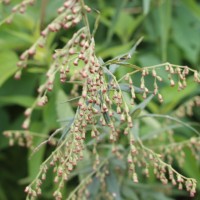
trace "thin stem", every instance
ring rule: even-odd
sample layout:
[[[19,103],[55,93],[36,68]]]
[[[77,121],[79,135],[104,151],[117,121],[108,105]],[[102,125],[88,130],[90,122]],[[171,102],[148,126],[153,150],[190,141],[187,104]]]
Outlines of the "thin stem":
[[[135,65],[128,63],[129,64],[123,63],[121,63],[121,65],[123,65],[129,67],[133,67],[138,70],[136,70],[132,72],[128,73],[128,75],[132,75],[140,71],[147,69],[153,69],[168,65],[170,65],[172,67],[178,67],[183,69],[187,66],[181,66],[169,63],[170,62],[166,62],[164,63],[163,63],[155,65],[145,67],[141,68]],[[127,74],[125,75],[118,80],[118,82],[122,81],[126,76]],[[190,68],[188,69],[192,72],[196,72],[196,70]],[[110,64],[108,60],[107,64],[106,62],[105,65]],[[116,60],[113,64],[117,64],[117,62]],[[120,63],[118,61],[118,64],[120,64]]]
[[[49,0],[42,0],[41,4],[41,8],[40,23],[40,28],[43,29],[45,17],[46,12],[46,8],[48,1]]]
[[[60,129],[55,130],[48,139],[40,143],[32,152],[31,157],[32,157],[34,153],[38,151],[42,146],[51,141],[52,138],[62,130],[64,129],[62,128],[58,128]]]
[[[90,26],[89,23],[87,15],[87,13],[84,7],[85,7],[85,3],[84,0],[80,0],[80,1],[82,8],[82,14],[85,25],[86,26],[88,30],[89,38],[91,38]]]
[[[81,98],[81,96],[79,96],[74,98],[73,98],[65,101],[61,103],[61,104],[72,101],[76,100]]]

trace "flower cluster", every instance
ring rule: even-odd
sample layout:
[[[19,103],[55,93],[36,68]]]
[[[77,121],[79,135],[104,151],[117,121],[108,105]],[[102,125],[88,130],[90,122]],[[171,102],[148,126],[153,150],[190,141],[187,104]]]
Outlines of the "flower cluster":
[[[66,44],[62,49],[54,51],[53,60],[46,74],[46,80],[38,89],[38,95],[37,99],[33,105],[25,111],[25,120],[22,125],[23,129],[28,129],[31,121],[31,116],[33,111],[36,106],[44,106],[48,101],[47,93],[53,91],[56,75],[59,74],[61,83],[67,83],[68,74],[75,69],[70,81],[81,81],[82,92],[78,91],[80,89],[78,84],[74,84],[72,91],[73,95],[78,96],[77,107],[76,113],[71,123],[66,126],[63,130],[63,136],[50,156],[44,161],[36,178],[26,188],[27,198],[36,199],[42,192],[42,185],[46,178],[47,171],[52,168],[54,175],[54,182],[57,187],[53,194],[54,198],[58,200],[63,198],[61,190],[79,161],[83,159],[84,151],[86,147],[85,141],[86,137],[97,139],[102,138],[103,132],[107,133],[103,139],[110,140],[114,145],[120,138],[122,134],[127,135],[126,139],[129,140],[130,151],[127,158],[131,175],[134,182],[138,182],[138,176],[136,171],[136,167],[143,167],[145,175],[149,177],[149,167],[153,166],[156,177],[164,184],[171,183],[181,189],[185,186],[186,190],[190,192],[191,196],[195,195],[196,182],[194,179],[185,177],[181,175],[168,164],[164,162],[162,156],[143,145],[139,139],[135,140],[132,133],[132,129],[134,125],[133,109],[136,104],[135,100],[137,93],[141,93],[144,99],[148,98],[149,94],[158,95],[158,100],[163,103],[163,98],[159,89],[159,84],[163,79],[159,74],[157,69],[164,67],[168,75],[169,81],[172,88],[175,84],[175,75],[178,80],[178,90],[182,90],[187,86],[186,79],[190,71],[194,73],[194,80],[199,83],[200,77],[197,71],[193,70],[186,66],[180,66],[168,63],[141,68],[125,62],[131,56],[111,60],[104,63],[101,59],[97,59],[95,52],[95,42],[93,36],[90,32],[86,12],[92,10],[85,5],[83,1],[73,0],[66,0],[63,5],[58,10],[59,16],[44,29],[41,33],[41,37],[27,50],[21,55],[18,64],[18,70],[14,77],[19,79],[22,71],[27,65],[28,59],[35,55],[38,47],[43,47],[50,32],[57,32],[62,28],[67,29],[75,25],[84,19],[86,25],[79,29]],[[105,181],[106,173],[100,172],[101,167],[106,163],[100,164],[101,159],[95,147],[96,143],[93,150],[95,159],[93,167],[94,172],[98,174],[102,184],[102,191],[105,191]],[[5,135],[9,137],[11,146],[15,140],[21,145],[31,147],[31,139],[25,131],[22,135],[5,132]],[[118,80],[110,68],[110,64],[131,66],[134,70]],[[91,181],[91,174],[69,198],[81,198],[81,195]],[[24,12],[28,4],[33,1],[24,0],[19,6],[14,8],[14,12]],[[139,88],[136,88],[132,75],[139,73],[141,76]],[[149,87],[146,83],[146,76],[153,76],[153,91],[151,92]],[[132,107],[127,102],[123,92],[131,93],[128,97],[131,102]],[[120,156],[117,151],[113,151],[116,155]],[[86,197],[89,195],[86,190]],[[140,105],[139,109],[144,108]]]
[[[9,4],[10,2],[10,0],[3,0],[1,1],[5,4]]]
[[[27,50],[21,54],[20,59],[21,60],[17,63],[18,69],[18,70],[15,75],[15,78],[18,79],[21,77],[21,73],[24,67],[25,68],[26,68],[28,59],[33,56],[35,55],[38,46],[42,48],[45,44],[48,36],[50,32],[57,32],[62,28],[67,29],[78,24],[81,21],[82,17],[81,13],[85,11],[86,11],[90,12],[90,8],[86,5],[82,6],[81,5],[80,1],[70,0],[66,0],[68,1],[65,1],[62,7],[58,9],[58,13],[59,13],[58,17],[53,20],[41,33],[41,37],[39,37],[37,41]],[[23,2],[19,5],[17,5],[15,10],[19,8]],[[24,1],[27,3],[24,3],[25,5],[29,3],[30,0],[28,1]]]
[[[188,178],[180,174],[174,169],[172,167],[170,164],[164,162],[161,154],[156,153],[150,149],[144,146],[140,142],[139,146],[135,147],[136,146],[131,145],[131,150],[128,156],[129,169],[133,179],[133,181],[137,183],[138,181],[136,170],[136,167],[140,168],[143,167],[144,169],[144,175],[148,177],[149,177],[149,168],[153,166],[155,176],[165,185],[171,182],[173,186],[177,185],[179,190],[181,190],[185,188],[189,193],[190,191],[190,196],[192,197],[195,195],[196,191],[196,184],[197,184],[196,180],[192,178]]]
[[[153,85],[154,89],[153,90],[154,95],[158,95],[158,101],[162,103],[164,99],[162,95],[159,91],[159,86],[158,82],[162,82],[163,78],[162,77],[158,75],[157,70],[163,67],[165,67],[166,72],[168,73],[168,77],[170,84],[171,87],[174,87],[176,84],[176,79],[178,79],[177,83],[178,85],[178,91],[184,90],[187,86],[187,77],[190,71],[193,73],[194,81],[198,83],[200,83],[200,77],[199,73],[195,70],[192,69],[187,66],[181,66],[169,63],[164,63],[158,65],[145,67],[141,68],[138,67],[136,69],[122,77],[119,81],[123,80],[128,81],[129,86],[131,93],[132,99],[131,104],[134,104],[135,94],[133,83],[131,76],[139,72],[141,73],[140,86],[140,88],[144,91],[142,92],[142,96],[145,100],[150,90],[148,86],[145,83],[145,77],[149,76],[150,75],[152,76],[154,80]],[[135,65],[129,65],[132,67],[136,67]]]
[[[26,11],[28,5],[33,5],[35,2],[35,0],[24,0],[19,4],[17,5],[12,8],[12,13],[17,13],[18,12],[22,14]]]
[[[200,107],[200,96],[194,96],[196,97],[192,98],[185,103],[183,104],[176,110],[175,115],[179,117],[184,117],[185,115],[192,116],[193,114],[193,108],[196,107]]]
[[[15,144],[18,144],[20,146],[30,148],[32,149],[33,145],[33,136],[28,132],[30,131],[6,131],[3,133],[5,137],[9,138],[9,145],[12,146]]]
[[[200,150],[200,138],[198,137],[192,137],[191,139],[185,140],[181,142],[174,142],[169,144],[162,147],[159,147],[159,151],[162,155],[163,159],[167,160],[167,163],[172,164],[174,157],[178,163],[180,167],[183,166],[185,160],[185,156],[184,149],[187,148],[191,151],[193,156],[194,156],[196,160],[200,160],[200,158],[198,154]]]

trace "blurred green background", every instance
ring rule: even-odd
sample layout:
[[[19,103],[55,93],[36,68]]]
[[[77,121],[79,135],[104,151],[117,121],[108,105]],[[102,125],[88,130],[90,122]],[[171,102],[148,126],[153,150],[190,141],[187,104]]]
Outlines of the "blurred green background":
[[[52,33],[49,37],[46,45],[43,49],[39,49],[34,59],[31,59],[28,68],[24,72],[20,80],[14,80],[13,76],[17,69],[16,65],[19,55],[33,44],[39,36],[42,29],[52,20],[57,16],[57,8],[62,5],[63,0],[42,0],[37,2],[34,6],[28,8],[25,14],[16,14],[11,24],[4,24],[0,26],[0,200],[18,200],[25,199],[24,188],[35,176],[43,159],[47,156],[53,147],[48,146],[41,149],[37,154],[30,158],[31,150],[16,145],[9,147],[8,140],[2,134],[4,130],[20,130],[24,117],[23,113],[26,107],[31,106],[37,93],[36,89],[43,81],[45,77],[45,72],[52,60],[51,56],[55,48],[61,48],[74,32],[80,28],[82,24],[67,31],[63,30],[58,33]],[[136,52],[130,62],[142,67],[162,63],[167,61],[179,65],[187,65],[193,69],[200,70],[200,1],[190,0],[111,0],[98,0],[96,1],[88,0],[87,3],[91,8],[99,10],[101,12],[99,26],[95,36],[97,56],[107,60],[128,51],[140,37],[144,37],[142,42],[138,47]],[[48,104],[42,109],[38,108],[34,113],[32,118],[30,130],[35,133],[47,135],[53,132],[61,124],[57,121],[66,117],[66,113],[72,112],[73,105],[67,104],[61,104],[70,94],[71,85],[61,86],[58,82],[50,96]],[[167,85],[168,79],[163,72],[162,76],[164,80],[161,92],[164,97],[164,102],[161,106],[156,100],[152,101],[147,108],[149,112],[163,114],[172,114],[182,105],[195,96],[200,96],[200,87],[193,80],[191,76],[188,81],[188,86],[183,92],[177,92],[177,87],[172,89]],[[175,190],[159,190],[157,186],[162,187],[160,183],[155,180],[142,179],[144,180],[138,185],[131,184],[119,189],[121,193],[121,199],[151,200],[189,199],[188,194]],[[194,157],[188,149],[185,149],[186,161],[182,168],[177,167],[179,171],[187,176],[193,177],[200,181],[200,163]],[[9,15],[11,8],[21,1],[13,0],[10,5],[0,4],[0,21]],[[188,123],[193,122],[197,124],[200,122],[200,111],[199,107],[194,107],[192,116],[184,115],[183,120]],[[49,179],[44,188],[44,194],[40,199],[52,199],[51,195],[54,188],[51,179],[52,174],[49,172]],[[187,139],[191,133],[184,129],[179,129],[178,139],[181,140]],[[76,177],[67,184],[65,194],[77,185],[78,178]],[[94,12],[88,14],[92,29],[98,13]],[[117,72],[118,78],[130,69],[120,68]],[[147,123],[140,130],[143,135],[150,130]],[[34,140],[35,145],[41,143],[42,139],[39,137]],[[199,191],[194,199],[200,199]],[[200,183],[198,183],[198,190],[200,190]],[[198,125],[195,129],[199,129]],[[110,184],[114,184],[111,180]]]

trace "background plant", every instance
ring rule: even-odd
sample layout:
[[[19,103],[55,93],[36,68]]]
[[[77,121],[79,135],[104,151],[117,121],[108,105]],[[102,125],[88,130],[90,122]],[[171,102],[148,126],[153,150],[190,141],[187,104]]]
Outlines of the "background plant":
[[[177,90],[170,87],[177,83],[179,90],[185,87],[184,77],[189,73],[185,65],[193,65],[192,74],[198,83],[198,76],[196,72],[199,61],[198,32],[198,5],[191,1],[177,2],[164,1],[157,4],[154,0],[148,5],[147,1],[141,2],[122,2],[112,1],[106,4],[102,1],[98,3],[97,9],[101,11],[100,24],[95,36],[96,52],[105,62],[95,56],[93,52],[94,42],[90,39],[90,34],[87,29],[81,29],[82,23],[69,30],[56,33],[50,33],[47,40],[48,31],[54,32],[62,28],[56,23],[64,19],[60,17],[56,18],[49,28],[42,32],[42,37],[38,40],[40,30],[44,29],[44,25],[56,16],[55,6],[51,1],[46,6],[43,0],[39,23],[34,22],[36,10],[40,3],[34,7],[27,10],[25,18],[18,14],[13,15],[15,19],[10,26],[2,24],[2,48],[5,52],[1,54],[2,63],[1,67],[2,73],[1,105],[6,106],[2,109],[4,124],[4,129],[19,129],[21,123],[27,129],[31,118],[30,131],[8,131],[4,133],[10,138],[10,145],[17,141],[18,145],[31,147],[39,145],[51,133],[58,138],[50,137],[47,143],[54,144],[61,137],[54,131],[63,127],[62,139],[70,144],[71,130],[65,127],[72,125],[71,118],[76,110],[76,102],[83,88],[82,97],[79,102],[80,106],[94,97],[101,100],[99,107],[91,106],[91,112],[86,115],[99,115],[101,124],[99,128],[95,123],[96,118],[88,119],[91,125],[87,129],[87,135],[91,132],[91,136],[86,137],[86,140],[78,142],[76,148],[85,146],[84,158],[70,176],[71,181],[61,192],[65,198],[79,179],[80,184],[74,191],[83,198],[83,192],[90,193],[91,198],[142,199],[146,196],[160,199],[170,195],[176,195],[177,191],[168,186],[160,186],[160,191],[151,193],[155,181],[152,175],[152,168],[146,165],[156,160],[159,166],[166,166],[162,169],[154,165],[159,172],[157,174],[164,184],[169,177],[161,173],[172,168],[164,164],[159,155],[164,154],[167,164],[172,162],[174,166],[185,175],[192,176],[198,180],[198,165],[199,141],[196,135],[198,128],[195,123],[190,124],[191,117],[186,117],[193,114],[193,119],[198,121],[198,110],[192,107],[199,105],[198,90],[198,85],[193,82],[193,77],[187,77],[188,86],[178,95]],[[20,181],[22,188],[34,179],[43,160],[53,150],[48,144],[47,148],[42,147],[29,161],[27,166],[24,161],[20,177],[29,177]],[[83,41],[83,49],[96,67],[99,77],[93,77],[90,66],[84,68],[82,63],[77,67],[76,53],[82,51],[80,47],[72,49],[67,45],[61,50],[68,40],[75,44],[75,39],[80,37]],[[58,199],[63,180],[50,171],[47,175],[48,179],[43,186],[43,198],[51,198],[53,190]],[[29,157],[24,149],[17,147],[6,149],[7,141],[2,142],[3,168],[8,163],[5,159],[10,153],[14,152],[13,156],[17,157],[16,149],[20,151],[18,155],[26,154],[23,158]],[[16,70],[15,64],[17,60],[14,50],[21,55],[18,70],[15,77],[19,78],[22,69],[28,64],[19,82],[8,79]],[[101,81],[107,85],[92,85],[94,90],[89,91],[89,83],[83,84],[82,80],[88,80],[88,70],[91,72],[91,83]],[[132,170],[130,174],[136,183],[138,175],[140,182],[148,184],[133,184],[130,178],[126,178],[127,161],[126,156]],[[126,135],[128,129],[133,129],[134,135],[130,134],[130,138],[122,135],[114,145],[107,140],[117,140],[119,131],[124,130]],[[41,111],[38,106],[31,116],[32,110],[36,103],[43,106],[47,98],[46,88],[53,91],[48,93],[49,101]],[[8,7],[2,6],[4,22],[10,22],[10,16],[6,17],[10,12]],[[145,36],[143,42],[137,47],[138,54],[132,46],[141,35]],[[164,98],[164,102],[160,105],[157,100],[149,102],[152,98],[151,92],[157,93],[160,101]],[[93,11],[89,16],[91,27],[94,26],[97,13]],[[150,172],[151,179],[143,179],[142,171],[137,169],[140,165],[144,165],[144,172],[148,176]],[[70,72],[66,66],[66,71],[69,75],[66,81],[62,65],[70,63]],[[6,195],[2,188],[2,198],[15,198],[15,192]],[[35,103],[36,88],[44,83],[46,87],[40,87],[39,97]],[[54,77],[55,65],[59,65],[60,77]],[[41,179],[45,179],[46,165],[42,165],[41,174]],[[22,112],[22,107],[27,107],[26,113],[27,119],[23,122],[25,116],[20,116]],[[109,105],[117,113],[113,116],[108,115]],[[194,36],[186,40],[182,34],[188,32]],[[170,152],[176,152],[175,157],[180,166],[175,164]],[[6,173],[2,178],[2,183],[10,182]],[[75,14],[76,24],[81,19],[78,10]],[[13,10],[23,12],[26,5]],[[182,115],[184,123],[171,114],[178,116]],[[114,98],[106,97],[107,93],[115,98],[112,103],[108,101]],[[182,14],[184,9],[188,14],[186,20]],[[47,82],[44,74],[50,68]],[[123,121],[128,121],[128,126],[124,123],[119,122],[118,116]],[[92,138],[100,134],[100,142]],[[130,91],[132,99],[130,103],[136,105],[129,107]],[[135,69],[138,73],[134,77],[130,76]],[[79,74],[74,69],[86,69]],[[61,1],[56,3],[58,8],[64,3]],[[59,80],[69,82],[61,86]],[[111,119],[115,126],[103,127],[110,124]],[[80,134],[75,134],[75,139],[79,141]],[[16,85],[13,93],[10,97],[12,86]],[[71,104],[65,101],[75,97]],[[15,163],[11,163],[15,172],[17,167]],[[152,66],[143,69],[133,64],[140,66]],[[106,40],[103,46],[101,40],[106,36]],[[157,64],[167,61],[171,62],[157,66]],[[14,174],[10,180],[19,179]],[[183,177],[176,177],[181,184]],[[71,171],[72,165],[68,164],[67,169]],[[60,167],[53,169],[59,174]],[[80,34],[72,36],[78,29]],[[69,163],[75,162],[77,158],[73,158]],[[89,7],[97,7],[88,2]],[[45,41],[46,45],[42,49],[37,46],[43,46]],[[53,180],[61,185],[52,184]],[[44,9],[48,12],[44,18]],[[16,42],[21,38],[20,46]],[[112,129],[120,126],[121,130]],[[115,13],[115,2],[118,7]],[[70,23],[64,27],[69,29]],[[158,45],[150,45],[156,41]],[[159,70],[164,66],[167,70]],[[132,154],[128,154],[130,146]],[[78,57],[87,64],[85,59]],[[123,37],[126,31],[128,37]],[[169,63],[177,63],[182,65],[175,65]],[[102,114],[96,113],[102,109]],[[37,187],[40,182],[34,182]],[[54,53],[55,45],[58,50]],[[124,24],[124,20],[131,23]],[[135,101],[135,92],[138,96]],[[133,163],[137,165],[135,174],[135,167]],[[21,26],[23,20],[25,26]],[[155,30],[151,30],[153,24]],[[81,114],[80,109],[76,113]],[[162,143],[162,147],[156,145]],[[179,184],[180,190],[183,185]],[[117,54],[126,53],[121,56]],[[190,140],[191,135],[195,136]],[[143,159],[139,156],[143,154]],[[62,162],[58,165],[62,167]]]

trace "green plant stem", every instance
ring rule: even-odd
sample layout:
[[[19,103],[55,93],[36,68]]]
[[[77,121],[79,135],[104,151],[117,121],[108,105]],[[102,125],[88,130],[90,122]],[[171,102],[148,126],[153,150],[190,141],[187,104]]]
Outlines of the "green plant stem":
[[[41,148],[42,146],[51,141],[52,138],[62,130],[64,129],[62,128],[60,128],[56,130],[50,135],[52,136],[48,137],[48,139],[40,143],[32,152],[31,156]]]
[[[41,4],[41,8],[40,23],[40,28],[43,29],[45,18],[46,11],[46,7],[48,3],[48,0],[42,0]]]
[[[149,66],[141,68],[138,66],[128,63],[127,68],[129,64],[130,68],[131,66],[137,69],[138,70],[136,70],[132,72],[128,73],[129,76],[130,74],[130,76],[140,71],[148,69],[153,69],[161,67],[168,65],[171,65],[173,67],[178,67],[184,69],[185,67],[186,66],[181,66],[169,63],[170,62],[166,62],[161,64]],[[122,81],[126,76],[128,74],[125,75],[118,80],[118,82]],[[190,68],[187,68],[192,72],[196,72],[197,71]],[[117,62],[114,62],[114,64],[117,64]],[[109,64],[109,61],[108,62]]]
[[[84,7],[85,7],[85,3],[84,0],[80,0],[80,1],[82,8],[82,12],[83,18],[85,25],[86,26],[88,30],[89,38],[91,38],[90,26],[89,23],[87,15],[87,13]]]

